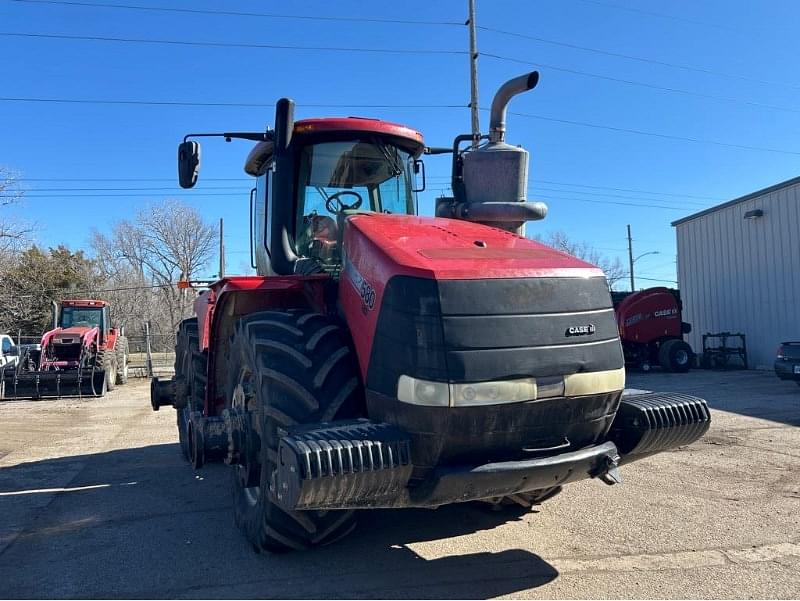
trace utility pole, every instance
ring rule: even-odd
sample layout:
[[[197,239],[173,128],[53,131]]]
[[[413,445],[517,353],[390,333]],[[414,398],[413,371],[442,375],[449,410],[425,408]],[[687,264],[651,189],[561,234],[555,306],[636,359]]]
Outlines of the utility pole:
[[[629,266],[630,280],[631,292],[635,292],[634,271],[634,264],[632,246],[631,227],[628,223],[627,228],[628,247],[629,259]]]
[[[469,26],[470,42],[470,50],[469,48],[470,60],[471,96],[470,104],[471,112],[472,147],[477,148],[480,136],[478,93],[477,66],[477,60],[478,56],[477,45],[476,4],[476,0],[469,0],[469,14],[467,24]]]
[[[219,279],[223,278],[225,273],[225,265],[224,242],[224,231],[223,220],[224,219],[220,218],[219,227],[219,276],[218,274]]]

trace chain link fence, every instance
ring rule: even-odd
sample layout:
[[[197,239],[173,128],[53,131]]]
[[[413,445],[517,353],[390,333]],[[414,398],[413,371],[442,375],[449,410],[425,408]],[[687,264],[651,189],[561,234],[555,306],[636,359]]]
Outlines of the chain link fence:
[[[151,335],[128,336],[129,352],[129,377],[139,377],[168,376],[174,374],[174,367],[175,355],[174,351],[175,335]]]

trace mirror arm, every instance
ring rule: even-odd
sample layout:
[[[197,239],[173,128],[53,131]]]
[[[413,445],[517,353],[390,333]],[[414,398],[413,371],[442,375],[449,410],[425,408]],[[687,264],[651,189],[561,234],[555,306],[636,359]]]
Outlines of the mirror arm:
[[[188,141],[190,138],[205,137],[223,137],[228,143],[233,139],[241,139],[255,141],[268,141],[273,139],[273,131],[266,131],[264,132],[238,132],[216,133],[195,133],[184,136],[184,142]]]

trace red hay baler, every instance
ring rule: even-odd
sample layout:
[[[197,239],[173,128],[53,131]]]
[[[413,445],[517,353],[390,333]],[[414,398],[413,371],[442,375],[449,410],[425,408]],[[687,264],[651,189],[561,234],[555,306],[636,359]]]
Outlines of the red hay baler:
[[[613,293],[615,311],[626,365],[648,372],[653,365],[660,365],[665,371],[680,372],[688,372],[694,361],[694,354],[689,344],[682,337],[691,331],[691,324],[682,321],[682,302],[677,290],[664,287],[655,287],[632,293]]]

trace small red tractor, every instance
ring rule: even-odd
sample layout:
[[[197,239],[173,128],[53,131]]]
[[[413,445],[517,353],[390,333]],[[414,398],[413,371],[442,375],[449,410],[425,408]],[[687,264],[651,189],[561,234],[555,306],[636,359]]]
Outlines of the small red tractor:
[[[355,528],[356,509],[427,507],[470,501],[529,506],[556,495],[568,483],[592,477],[611,485],[620,481],[619,465],[695,441],[709,428],[710,414],[704,400],[681,394],[624,394],[624,361],[607,282],[601,269],[524,237],[524,223],[545,217],[546,205],[527,201],[528,152],[505,142],[507,105],[512,97],[537,85],[538,72],[512,79],[501,87],[492,103],[489,135],[458,135],[450,148],[427,148],[420,133],[405,126],[362,117],[294,120],[294,103],[285,97],[277,102],[274,131],[251,133],[197,134],[186,136],[178,151],[180,185],[192,188],[199,173],[199,135],[257,141],[244,166],[256,183],[251,195],[251,254],[258,276],[224,277],[196,298],[195,316],[182,322],[177,333],[175,377],[151,381],[151,407],[174,406],[182,451],[195,469],[214,459],[231,465],[234,519],[256,551],[303,549],[337,540]],[[452,153],[452,197],[437,199],[436,217],[417,217],[415,193],[426,185],[420,155]]]
[[[2,370],[0,381],[0,399],[17,398],[37,398],[71,396],[102,396],[118,384],[126,384],[128,376],[128,343],[121,330],[110,326],[109,307],[107,302],[100,300],[64,300],[59,304],[54,303],[54,328],[44,334],[38,348],[13,349],[19,355],[18,360],[12,368]]]
[[[677,290],[661,287],[654,287],[632,293],[613,293],[616,316],[626,365],[648,372],[653,365],[660,365],[664,371],[679,372],[688,372],[695,356],[690,345],[683,339],[683,335],[691,332],[691,325],[682,321],[682,303]]]

